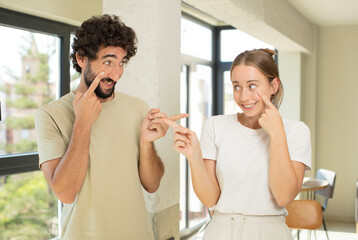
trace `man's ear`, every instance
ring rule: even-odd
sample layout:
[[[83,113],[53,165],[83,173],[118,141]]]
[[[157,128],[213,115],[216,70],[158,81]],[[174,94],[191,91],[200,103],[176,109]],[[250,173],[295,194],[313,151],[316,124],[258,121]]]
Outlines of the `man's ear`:
[[[87,61],[87,57],[83,57],[78,55],[78,52],[76,52],[76,58],[78,65],[82,68],[84,68],[86,65]]]
[[[271,82],[270,85],[271,85],[270,87],[272,96],[274,94],[278,91],[279,87],[280,81],[278,78],[274,78]]]

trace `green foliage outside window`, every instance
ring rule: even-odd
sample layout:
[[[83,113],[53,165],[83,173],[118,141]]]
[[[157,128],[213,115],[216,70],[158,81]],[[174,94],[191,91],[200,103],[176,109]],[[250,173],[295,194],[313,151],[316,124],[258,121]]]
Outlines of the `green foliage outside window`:
[[[6,102],[9,107],[11,107],[19,109],[28,109],[37,108],[38,106],[38,104],[32,99],[28,97],[24,96],[21,97],[14,100],[11,100],[7,99]]]
[[[31,86],[23,84],[16,84],[14,85],[15,91],[15,93],[19,95],[27,95],[25,96],[33,94],[36,92],[36,88],[33,86]]]
[[[8,85],[0,85],[0,91],[6,93],[6,94],[10,94],[11,92],[11,87]]]
[[[14,144],[6,144],[6,152],[8,153],[19,152],[23,153],[28,152],[32,152],[37,151],[37,145],[36,141],[31,140],[27,139],[22,139],[22,140]]]
[[[30,116],[26,116],[21,118],[19,117],[8,117],[6,120],[5,118],[5,122],[8,128],[13,129],[34,129],[35,127],[35,116],[31,115]]]
[[[6,141],[0,141],[0,151],[7,154],[31,152],[37,151],[36,139],[34,138],[35,116],[36,109],[43,104],[52,101],[55,95],[53,84],[49,80],[50,72],[49,59],[51,54],[40,53],[37,49],[34,36],[30,33],[29,47],[21,46],[24,51],[21,57],[23,70],[18,72],[14,72],[9,69],[6,72],[6,79],[11,79],[3,82],[0,75],[0,90],[5,96],[6,102],[2,104],[2,110],[7,114],[1,123],[2,125],[0,130],[4,132]],[[57,199],[49,188],[43,175],[40,171],[30,173],[4,176],[0,176],[0,240],[47,240],[58,236],[58,232]]]
[[[0,182],[0,240],[47,240],[57,236],[57,199],[49,188],[41,172],[35,172],[17,175],[3,176]]]

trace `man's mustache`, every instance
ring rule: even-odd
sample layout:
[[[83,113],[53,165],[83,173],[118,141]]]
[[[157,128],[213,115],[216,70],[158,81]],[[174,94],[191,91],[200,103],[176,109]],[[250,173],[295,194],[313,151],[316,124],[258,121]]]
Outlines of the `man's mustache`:
[[[102,78],[101,81],[103,80],[104,81],[115,81],[113,79],[109,78]]]

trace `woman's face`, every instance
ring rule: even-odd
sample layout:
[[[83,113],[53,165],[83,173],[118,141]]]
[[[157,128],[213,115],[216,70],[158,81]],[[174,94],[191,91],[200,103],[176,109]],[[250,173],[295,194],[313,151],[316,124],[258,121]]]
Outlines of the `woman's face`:
[[[259,118],[265,108],[265,104],[261,98],[257,93],[258,90],[269,99],[271,98],[271,95],[276,93],[279,85],[279,80],[276,78],[270,83],[266,77],[256,68],[252,66],[244,65],[237,65],[233,70],[231,76],[233,87],[233,92],[235,101],[243,111],[245,116],[251,118]]]

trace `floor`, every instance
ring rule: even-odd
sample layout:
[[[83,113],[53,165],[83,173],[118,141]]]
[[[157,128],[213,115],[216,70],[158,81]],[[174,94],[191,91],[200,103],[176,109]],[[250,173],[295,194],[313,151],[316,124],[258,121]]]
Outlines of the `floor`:
[[[329,240],[358,240],[358,234],[356,234],[356,224],[354,223],[345,223],[341,222],[327,221],[327,226],[329,238]],[[311,240],[325,240],[327,239],[326,234],[322,226],[320,229],[315,231],[311,231]],[[309,236],[307,231],[303,230],[304,231],[300,231],[300,240],[308,240]],[[192,238],[189,239],[191,240],[201,240],[203,236],[203,232],[201,232]],[[295,240],[297,240],[297,231],[295,230],[292,232]],[[223,239],[217,239],[220,240],[225,240]]]

